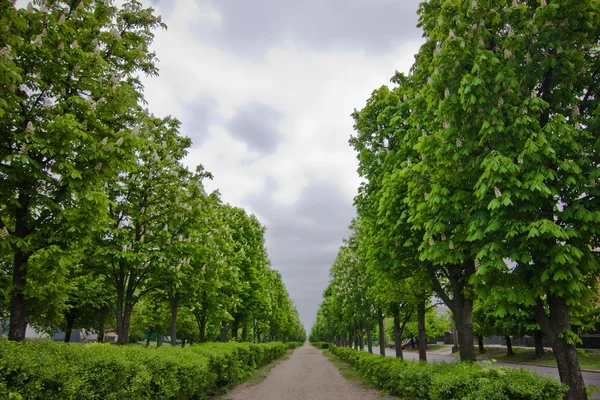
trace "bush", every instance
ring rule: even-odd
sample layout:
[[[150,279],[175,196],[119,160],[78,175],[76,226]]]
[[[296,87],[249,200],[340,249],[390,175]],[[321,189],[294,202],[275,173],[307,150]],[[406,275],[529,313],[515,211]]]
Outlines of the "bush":
[[[352,365],[361,374],[381,390],[404,399],[448,400],[452,399],[475,400],[542,400],[561,399],[567,388],[555,379],[523,369],[499,368],[488,366],[482,366],[476,363],[447,363],[443,362],[429,363],[421,363],[391,358],[331,345],[329,350],[338,357]]]
[[[312,342],[311,344],[318,349],[328,349],[329,347],[329,343],[325,342]]]
[[[48,341],[36,342],[28,341],[17,343],[0,338],[0,398],[23,399],[68,399],[72,398],[87,399],[205,399],[246,378],[256,369],[282,356],[291,345],[280,343],[255,344],[241,343],[216,343],[197,345],[184,349],[168,346],[158,348],[145,348],[137,346],[118,346],[103,344],[72,345]]]

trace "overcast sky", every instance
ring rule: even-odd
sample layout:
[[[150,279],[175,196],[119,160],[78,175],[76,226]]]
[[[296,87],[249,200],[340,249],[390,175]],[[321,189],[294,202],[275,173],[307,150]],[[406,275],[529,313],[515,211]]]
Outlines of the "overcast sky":
[[[160,76],[146,80],[146,97],[153,112],[159,116],[172,115],[183,122],[182,134],[193,138],[193,147],[185,162],[191,167],[201,163],[216,177],[206,185],[210,191],[219,189],[224,201],[256,214],[267,229],[267,247],[273,268],[279,270],[308,334],[328,280],[328,272],[355,213],[352,203],[359,184],[355,154],[348,144],[353,124],[350,115],[354,108],[361,109],[372,91],[389,81],[395,70],[407,72],[422,41],[420,29],[416,28],[418,0],[142,0],[155,8],[170,28],[157,33],[154,48],[159,59]]]

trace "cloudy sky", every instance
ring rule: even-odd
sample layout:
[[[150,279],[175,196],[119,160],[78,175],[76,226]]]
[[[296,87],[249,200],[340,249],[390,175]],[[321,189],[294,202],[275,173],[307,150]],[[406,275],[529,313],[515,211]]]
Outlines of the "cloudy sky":
[[[279,270],[307,330],[311,327],[328,278],[328,272],[355,213],[352,203],[360,181],[356,172],[357,162],[348,140],[353,131],[350,112],[363,107],[372,90],[388,82],[395,70],[407,72],[422,41],[420,30],[416,28],[418,0],[143,0],[155,8],[170,28],[157,33],[154,48],[159,59],[160,77],[146,80],[146,96],[152,111],[159,116],[173,115],[183,122],[182,133],[192,138],[194,144],[185,162],[191,167],[201,163],[216,176],[207,189],[220,191],[224,201],[256,214],[267,229],[267,245],[273,268]]]

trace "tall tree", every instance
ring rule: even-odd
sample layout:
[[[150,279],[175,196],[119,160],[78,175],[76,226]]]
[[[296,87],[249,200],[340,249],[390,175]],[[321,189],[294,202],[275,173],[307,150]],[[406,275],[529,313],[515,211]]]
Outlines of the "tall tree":
[[[36,7],[30,3],[26,9],[15,9],[9,0],[1,0],[0,5],[0,107],[0,173],[3,182],[0,188],[0,227],[2,234],[0,249],[3,265],[12,276],[12,283],[4,289],[10,300],[10,340],[22,340],[31,314],[49,299],[61,298],[64,278],[70,266],[78,260],[78,246],[90,239],[91,233],[100,231],[108,218],[108,198],[102,190],[102,185],[128,166],[135,142],[131,134],[131,121],[135,118],[137,102],[142,99],[140,81],[134,76],[140,72],[156,75],[155,55],[147,50],[153,37],[151,30],[161,25],[160,20],[134,0],[127,3],[120,9],[111,6],[110,2],[70,1],[40,1]]]

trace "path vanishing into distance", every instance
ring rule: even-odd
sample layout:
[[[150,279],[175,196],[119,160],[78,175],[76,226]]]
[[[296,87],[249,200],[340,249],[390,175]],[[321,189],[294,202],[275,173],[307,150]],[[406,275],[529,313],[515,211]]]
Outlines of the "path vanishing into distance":
[[[363,387],[360,383],[350,381],[341,376],[337,368],[323,355],[321,350],[316,349],[307,342],[301,347],[296,349],[289,359],[284,360],[274,367],[265,380],[255,385],[242,384],[235,387],[228,393],[214,400],[248,400],[252,399],[273,400],[382,400],[390,397],[379,395],[376,390]]]

